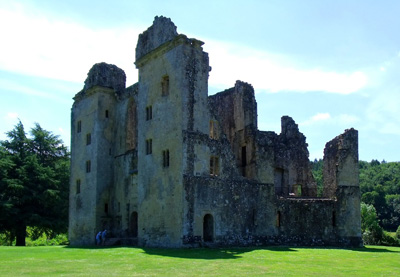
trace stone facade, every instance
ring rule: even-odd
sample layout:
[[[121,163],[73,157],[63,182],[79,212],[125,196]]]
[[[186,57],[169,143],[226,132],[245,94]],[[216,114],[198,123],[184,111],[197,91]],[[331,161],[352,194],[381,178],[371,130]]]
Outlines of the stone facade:
[[[107,228],[111,242],[156,247],[238,246],[257,245],[314,245],[361,246],[360,195],[358,180],[358,145],[357,130],[351,129],[327,143],[324,155],[324,195],[317,198],[317,187],[312,175],[308,155],[306,139],[292,118],[283,115],[281,133],[259,131],[257,125],[257,107],[253,86],[238,80],[234,87],[208,97],[208,77],[210,69],[208,55],[202,48],[203,42],[177,33],[175,24],[169,18],[156,17],[152,26],[138,37],[135,64],[139,71],[139,82],[129,87],[125,85],[125,73],[116,66],[103,63],[95,64],[89,72],[83,90],[75,95],[71,118],[71,170],[69,238],[72,245],[93,245],[96,232]]]

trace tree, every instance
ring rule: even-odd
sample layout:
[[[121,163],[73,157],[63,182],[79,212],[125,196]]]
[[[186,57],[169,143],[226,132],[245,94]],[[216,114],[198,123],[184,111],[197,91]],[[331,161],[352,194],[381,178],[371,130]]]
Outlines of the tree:
[[[41,128],[37,123],[31,131],[32,138],[27,138],[23,125],[20,121],[11,132],[6,133],[9,140],[0,141],[0,232],[8,232],[11,238],[16,237],[16,246],[24,246],[27,226],[35,227],[41,232],[51,233],[66,231],[67,227],[68,207],[69,154],[59,137]]]
[[[366,204],[362,202],[361,205],[361,228],[363,240],[365,244],[380,244],[383,238],[383,231],[381,227],[379,226],[377,214],[375,209],[373,205],[367,204]]]

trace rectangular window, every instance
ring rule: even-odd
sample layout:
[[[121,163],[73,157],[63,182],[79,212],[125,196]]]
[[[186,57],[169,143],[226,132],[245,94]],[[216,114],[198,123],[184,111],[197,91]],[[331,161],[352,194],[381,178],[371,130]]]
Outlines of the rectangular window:
[[[215,156],[211,156],[210,159],[210,175],[213,176],[218,176],[219,174],[219,157]]]
[[[105,110],[105,117],[108,118],[109,118],[109,110]]]
[[[86,145],[90,145],[91,143],[91,133],[88,133],[86,137]]]
[[[163,167],[169,167],[170,162],[169,157],[169,150],[164,150],[163,153]]]
[[[152,118],[152,106],[148,106],[147,108],[146,106],[146,121],[153,119]]]
[[[78,120],[77,125],[77,133],[81,133],[81,126],[82,128],[81,124],[82,125],[80,120],[79,122]]]
[[[146,139],[146,155],[152,154],[152,139],[148,139],[147,141]]]
[[[86,171],[87,173],[91,172],[91,161],[89,160],[87,161],[86,162]]]
[[[210,126],[210,133],[209,135],[211,139],[218,139],[218,122],[213,120],[211,120],[210,123],[209,128]]]
[[[161,85],[162,87],[162,96],[166,96],[169,95],[169,76],[164,76],[162,79]]]
[[[120,212],[120,202],[118,202],[118,212]]]
[[[76,181],[76,194],[79,194],[81,190],[81,181],[82,180],[78,179]]]
[[[108,214],[108,203],[105,203],[104,206],[104,210],[105,214]]]

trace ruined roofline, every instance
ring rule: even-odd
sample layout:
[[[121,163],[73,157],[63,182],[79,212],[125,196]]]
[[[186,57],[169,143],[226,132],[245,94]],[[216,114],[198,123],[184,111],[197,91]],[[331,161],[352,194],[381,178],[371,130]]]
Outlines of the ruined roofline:
[[[203,50],[201,46],[205,43],[201,41],[193,38],[188,38],[186,35],[182,34],[178,34],[173,40],[165,42],[165,43],[153,49],[135,61],[136,68],[140,68],[142,66],[148,61],[153,58],[157,57],[171,50],[179,45],[184,44],[191,45],[195,47],[199,47],[201,51],[202,50]]]
[[[251,89],[253,92],[254,95],[254,90],[253,86],[249,83],[239,80],[238,80],[234,83],[236,84],[232,87],[216,93],[217,94],[209,95],[208,98],[211,99],[217,97],[222,97],[229,94],[234,93],[235,89],[241,86],[247,87]]]
[[[89,96],[95,92],[100,88],[106,88],[105,91],[112,92],[116,93],[117,95],[121,94],[125,91],[126,83],[126,75],[124,71],[120,68],[113,64],[109,64],[104,62],[100,62],[93,65],[87,74],[87,77],[84,82],[84,86],[82,90],[76,94],[73,98],[75,102],[79,101]]]
[[[144,61],[146,60],[155,53],[160,53],[160,49],[162,54],[170,50],[180,44],[185,43],[190,44],[196,47],[200,47],[205,43],[201,41],[196,39],[189,39],[186,35],[182,34],[178,34],[176,25],[170,20],[172,19],[162,16],[156,16],[151,26],[147,30],[140,34],[138,40],[136,48],[135,63],[136,67],[138,68],[143,65]]]

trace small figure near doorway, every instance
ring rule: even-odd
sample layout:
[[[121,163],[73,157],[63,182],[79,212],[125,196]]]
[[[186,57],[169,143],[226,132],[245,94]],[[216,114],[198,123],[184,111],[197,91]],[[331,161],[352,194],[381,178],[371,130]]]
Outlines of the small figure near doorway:
[[[107,234],[107,230],[104,230],[101,235],[102,244],[104,247],[105,243],[105,242]]]
[[[103,232],[99,231],[96,236],[96,245],[101,245],[101,239],[102,233]]]

